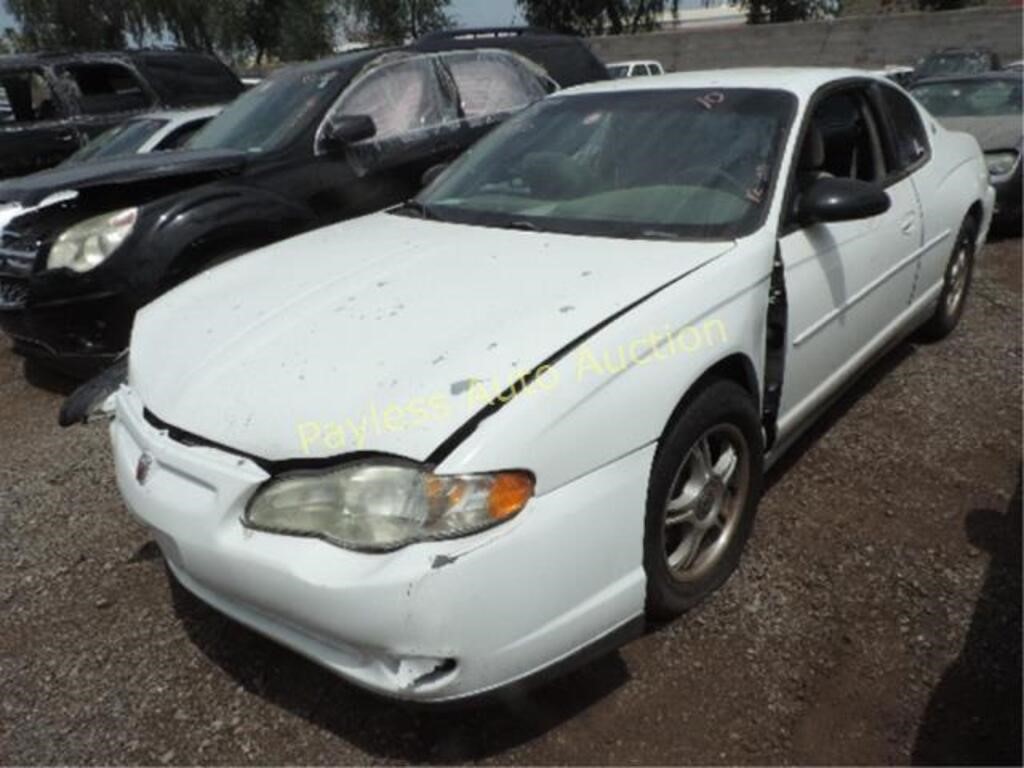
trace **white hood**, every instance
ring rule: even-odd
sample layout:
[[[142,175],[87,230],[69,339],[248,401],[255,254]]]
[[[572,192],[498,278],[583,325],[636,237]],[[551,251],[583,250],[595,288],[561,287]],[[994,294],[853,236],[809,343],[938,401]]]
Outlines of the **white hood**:
[[[130,383],[156,418],[202,438],[269,460],[332,456],[357,450],[385,452],[422,460],[479,409],[480,381],[499,390],[619,310],[730,249],[731,243],[693,243],[590,238],[467,226],[378,214],[292,238],[206,272],[149,305],[137,316],[130,355]]]

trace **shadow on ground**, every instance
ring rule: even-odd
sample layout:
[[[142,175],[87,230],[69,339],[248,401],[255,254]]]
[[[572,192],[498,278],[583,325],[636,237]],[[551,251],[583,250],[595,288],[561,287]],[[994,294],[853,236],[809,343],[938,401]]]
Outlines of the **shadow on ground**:
[[[327,731],[378,758],[418,763],[461,763],[487,758],[529,742],[579,714],[623,685],[630,677],[622,657],[615,651],[541,687],[511,692],[481,704],[432,708],[404,704],[378,697],[349,684],[315,664],[214,611],[180,586],[168,571],[167,576],[175,610],[191,640],[210,659],[247,690]]]
[[[1022,765],[1022,505],[1020,469],[1016,491],[1006,510],[978,509],[971,511],[966,518],[966,535],[971,544],[989,554],[990,562],[961,654],[946,670],[931,696],[917,734],[913,754],[914,764],[941,765]]]

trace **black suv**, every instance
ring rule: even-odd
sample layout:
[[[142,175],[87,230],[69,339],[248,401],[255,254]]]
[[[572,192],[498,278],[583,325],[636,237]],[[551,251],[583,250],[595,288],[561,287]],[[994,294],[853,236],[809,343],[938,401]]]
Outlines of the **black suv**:
[[[557,87],[538,65],[509,51],[484,49],[433,53],[376,50],[362,51],[282,70],[242,95],[195,135],[185,149],[67,166],[0,184],[0,326],[15,340],[15,350],[73,375],[87,375],[107,364],[127,346],[134,311],[165,291],[213,264],[303,231],[398,204],[419,191],[426,172],[454,158],[496,124]],[[354,245],[338,242],[339,254]]]
[[[173,50],[143,50],[123,52],[0,56],[0,179],[18,176],[54,166],[98,134],[135,114],[160,109],[217,104],[231,101],[244,89],[238,77],[216,57],[203,53]]]

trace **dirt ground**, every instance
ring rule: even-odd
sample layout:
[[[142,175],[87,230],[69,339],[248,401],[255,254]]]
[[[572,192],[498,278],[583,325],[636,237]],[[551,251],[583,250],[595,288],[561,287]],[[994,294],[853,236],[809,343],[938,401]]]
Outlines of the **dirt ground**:
[[[987,248],[963,323],[953,337],[938,345],[903,344],[871,370],[770,477],[755,532],[740,569],[721,592],[688,615],[541,689],[485,708],[439,712],[411,710],[364,693],[207,608],[171,582],[146,532],[128,520],[116,493],[104,428],[98,426],[62,432],[55,424],[61,396],[25,383],[21,362],[0,342],[0,762],[23,764],[203,764],[465,762],[549,764],[808,763],[1021,763],[1021,242],[1005,239]]]

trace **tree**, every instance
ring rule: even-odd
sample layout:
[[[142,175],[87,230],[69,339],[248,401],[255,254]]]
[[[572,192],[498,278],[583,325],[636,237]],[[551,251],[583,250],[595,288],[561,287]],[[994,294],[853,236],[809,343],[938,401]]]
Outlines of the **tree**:
[[[746,0],[748,22],[752,24],[802,21],[825,18],[835,15],[839,7],[839,0]]]
[[[332,51],[337,23],[337,0],[6,0],[7,8],[20,25],[19,46],[27,50],[66,49],[118,49],[153,38],[169,40],[182,47],[216,52],[235,61],[251,55],[258,66],[268,58],[295,60],[322,56]]]
[[[349,27],[352,32],[372,42],[399,44],[427,32],[451,26],[452,22],[446,11],[451,0],[343,0],[343,5],[349,17]]]
[[[105,48],[122,48],[131,40],[140,40],[143,34],[143,24],[137,0],[6,0],[6,8],[20,26],[19,44],[28,50],[51,49],[66,49],[75,50]]]
[[[320,57],[329,54],[334,50],[336,33],[340,23],[338,3],[331,0],[286,0],[281,3],[280,34],[273,52],[278,59],[285,61],[296,61]],[[273,3],[275,0],[264,0]]]
[[[634,33],[655,29],[658,24],[658,17],[666,5],[665,0],[517,0],[529,24],[561,33],[587,35]],[[671,3],[674,9],[678,7],[678,0]]]

